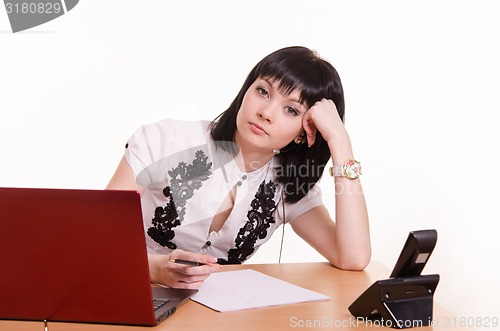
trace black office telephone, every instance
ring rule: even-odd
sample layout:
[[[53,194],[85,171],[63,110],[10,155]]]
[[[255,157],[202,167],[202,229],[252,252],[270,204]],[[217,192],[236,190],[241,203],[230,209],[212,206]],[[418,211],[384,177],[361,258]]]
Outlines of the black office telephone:
[[[437,239],[437,234],[436,230],[411,231],[392,272],[389,279],[376,281],[351,304],[348,308],[352,315],[359,319],[363,319],[368,323],[402,329],[406,328],[432,325],[433,311],[433,296],[439,280],[439,275],[420,275],[434,249]]]

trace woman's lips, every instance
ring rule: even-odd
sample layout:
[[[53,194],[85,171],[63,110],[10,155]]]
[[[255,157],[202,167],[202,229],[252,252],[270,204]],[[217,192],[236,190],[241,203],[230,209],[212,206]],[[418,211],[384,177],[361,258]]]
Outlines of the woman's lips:
[[[253,132],[260,135],[268,135],[268,133],[260,126],[254,123],[250,123],[250,127]]]

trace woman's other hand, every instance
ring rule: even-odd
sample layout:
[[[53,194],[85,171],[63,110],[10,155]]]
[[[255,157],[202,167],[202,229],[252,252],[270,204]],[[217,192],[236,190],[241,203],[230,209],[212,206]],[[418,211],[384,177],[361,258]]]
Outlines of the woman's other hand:
[[[343,123],[338,113],[336,106],[332,100],[326,99],[322,99],[314,104],[304,115],[302,120],[303,122],[303,127],[307,137],[307,142],[310,147],[315,143],[316,132],[319,131],[325,140],[330,144],[333,139],[348,136]]]

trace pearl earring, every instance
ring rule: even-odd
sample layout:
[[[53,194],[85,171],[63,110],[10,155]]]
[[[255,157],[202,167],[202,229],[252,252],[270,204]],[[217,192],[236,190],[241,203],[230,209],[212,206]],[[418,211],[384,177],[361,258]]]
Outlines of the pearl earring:
[[[294,142],[297,144],[301,144],[303,141],[303,137],[304,139],[305,134],[306,133],[302,132],[294,139]]]

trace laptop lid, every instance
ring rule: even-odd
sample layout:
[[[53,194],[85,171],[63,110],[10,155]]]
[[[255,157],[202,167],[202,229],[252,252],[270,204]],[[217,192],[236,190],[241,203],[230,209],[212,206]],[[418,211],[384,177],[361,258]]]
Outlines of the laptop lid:
[[[154,315],[139,193],[132,191],[11,188],[0,188],[0,319],[9,319],[61,321],[141,325],[154,325],[175,310],[175,305],[183,302],[197,290],[163,289],[154,290],[164,295],[174,294],[170,304],[163,308],[163,317]]]

